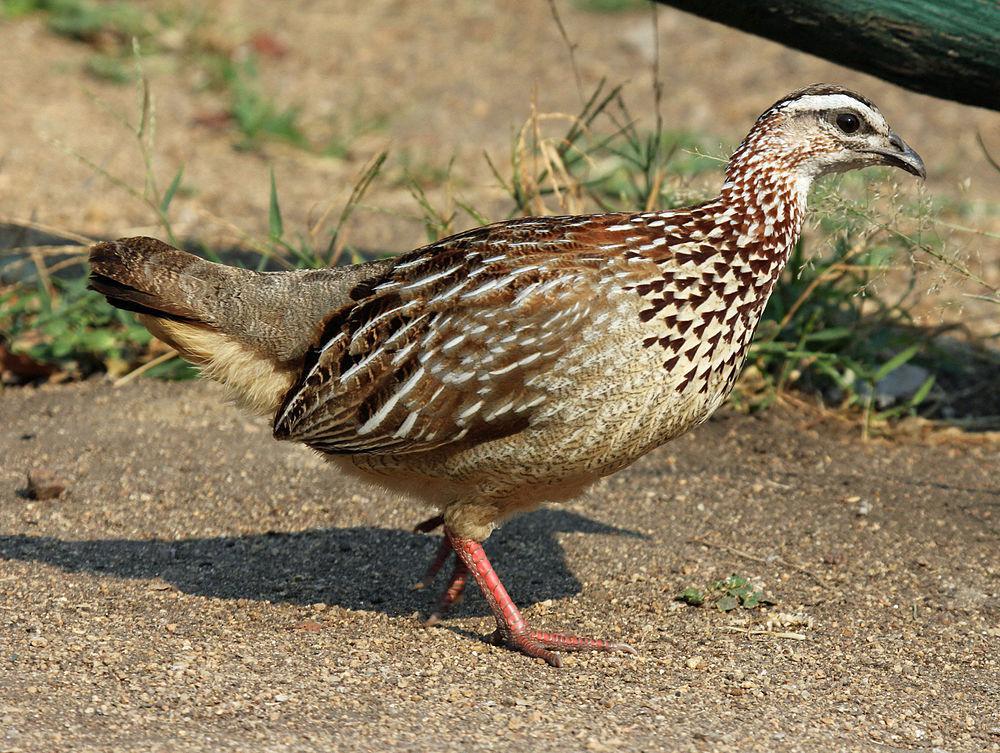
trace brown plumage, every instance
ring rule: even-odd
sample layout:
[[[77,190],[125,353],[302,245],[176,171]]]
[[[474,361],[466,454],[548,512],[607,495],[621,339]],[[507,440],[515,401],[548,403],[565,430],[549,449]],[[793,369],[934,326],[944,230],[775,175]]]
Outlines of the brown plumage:
[[[868,100],[838,87],[819,84],[790,94],[764,112],[730,161],[719,197],[696,207],[671,211],[519,219],[470,230],[389,261],[348,268],[281,273],[258,273],[212,264],[150,239],[126,239],[94,246],[92,286],[116,305],[136,311],[152,331],[236,392],[248,405],[274,418],[274,437],[304,442],[333,460],[343,470],[406,492],[437,507],[446,532],[445,545],[459,556],[441,610],[458,598],[470,571],[497,617],[495,640],[558,665],[557,649],[628,649],[618,644],[533,631],[527,627],[478,545],[501,519],[547,500],[564,499],[706,419],[723,402],[735,381],[760,315],[799,234],[810,183],[821,174],[874,164],[891,164],[923,176],[923,164]],[[446,560],[444,548],[428,576]]]

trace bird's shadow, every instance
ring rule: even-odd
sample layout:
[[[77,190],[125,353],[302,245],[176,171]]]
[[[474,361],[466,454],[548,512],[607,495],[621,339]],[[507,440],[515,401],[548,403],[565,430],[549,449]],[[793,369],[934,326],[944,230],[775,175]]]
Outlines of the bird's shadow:
[[[440,536],[374,527],[356,527],[173,540],[109,539],[74,541],[42,536],[12,535],[0,536],[0,559],[43,562],[70,572],[95,573],[125,579],[161,579],[185,593],[225,599],[247,599],[308,604],[320,602],[355,610],[368,610],[398,616],[432,609],[436,596],[413,590],[439,547]],[[572,512],[546,509],[520,516],[497,531],[485,545],[509,591],[521,606],[580,593],[581,585],[568,567],[555,533],[613,534],[641,538],[639,533],[599,523]],[[466,599],[453,613],[458,616],[489,614],[481,598]],[[445,576],[440,575],[435,587],[443,587]]]

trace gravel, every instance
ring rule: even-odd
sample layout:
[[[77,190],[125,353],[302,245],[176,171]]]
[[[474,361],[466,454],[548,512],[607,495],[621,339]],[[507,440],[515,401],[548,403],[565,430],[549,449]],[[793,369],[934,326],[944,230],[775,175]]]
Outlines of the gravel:
[[[97,381],[79,385],[4,391],[0,406],[0,751],[102,750],[131,751],[619,750],[744,751],[1000,750],[1000,630],[997,508],[1000,444],[972,435],[931,433],[920,440],[860,442],[858,430],[809,411],[777,409],[755,419],[727,413],[598,485],[580,501],[523,515],[497,532],[486,545],[514,597],[535,626],[596,634],[630,642],[641,656],[569,654],[561,671],[480,641],[491,621],[478,593],[432,630],[418,626],[436,595],[411,588],[436,548],[437,536],[408,533],[428,511],[343,479],[306,448],[271,441],[267,424],[237,412],[214,385],[138,382],[117,390]],[[701,587],[734,573],[749,577],[776,605],[727,613],[684,606],[673,598],[687,586]],[[60,498],[32,501],[23,494],[25,475],[41,466],[67,483]]]

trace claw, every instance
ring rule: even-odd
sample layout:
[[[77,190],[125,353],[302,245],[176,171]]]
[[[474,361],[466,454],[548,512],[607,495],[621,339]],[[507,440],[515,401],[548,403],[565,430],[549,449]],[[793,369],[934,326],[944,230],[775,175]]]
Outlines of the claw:
[[[504,635],[502,630],[499,628],[489,636],[488,641],[494,645],[506,647],[534,658],[540,658],[550,665],[556,668],[562,668],[562,661],[559,655],[549,650],[532,636],[530,631],[523,633],[508,635]]]
[[[562,660],[555,651],[620,651],[635,655],[635,649],[623,643],[616,643],[599,639],[539,631],[530,628],[500,581],[479,542],[454,536],[450,530],[445,528],[446,537],[461,561],[476,580],[493,613],[498,628],[487,639],[496,645],[502,645],[535,658],[541,658],[553,667],[562,667]]]
[[[493,613],[498,628],[486,639],[495,645],[503,646],[531,657],[542,659],[553,667],[562,667],[562,661],[556,651],[588,651],[622,652],[635,655],[637,650],[626,644],[591,638],[534,630],[529,627],[499,579],[479,542],[457,537],[446,527],[445,536],[423,578],[414,588],[421,589],[429,587],[452,553],[456,553],[456,562],[445,590],[440,597],[437,608],[422,624],[427,627],[439,624],[446,612],[463,597],[469,574],[473,575]],[[444,523],[443,516],[437,515],[416,525],[413,531],[428,533]]]
[[[488,640],[494,645],[504,646],[536,658],[541,658],[551,665],[558,668],[562,666],[561,658],[553,651],[588,651],[621,652],[633,655],[638,655],[637,651],[628,644],[564,634],[552,633],[531,629],[520,633],[508,634],[499,628],[490,635]]]

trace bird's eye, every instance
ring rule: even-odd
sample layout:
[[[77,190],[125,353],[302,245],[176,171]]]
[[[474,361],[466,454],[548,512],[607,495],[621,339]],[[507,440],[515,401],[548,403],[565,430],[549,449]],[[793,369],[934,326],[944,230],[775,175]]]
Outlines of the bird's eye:
[[[841,131],[847,134],[852,134],[857,132],[861,126],[861,122],[857,114],[849,113],[840,113],[836,118],[836,124]]]

